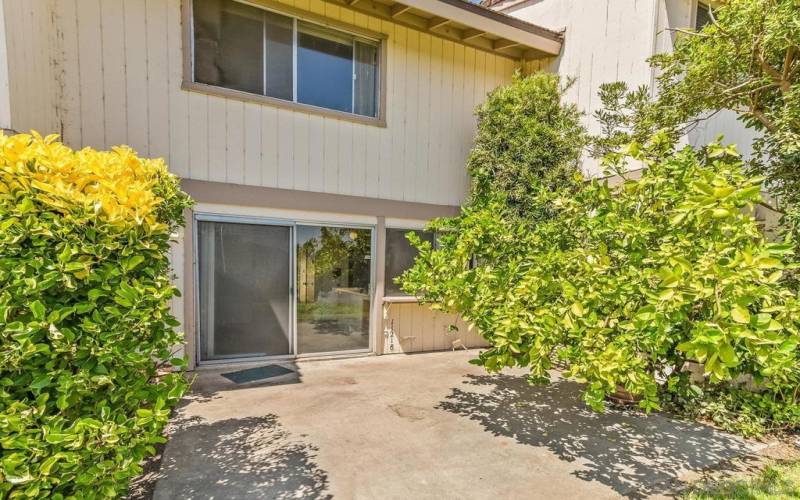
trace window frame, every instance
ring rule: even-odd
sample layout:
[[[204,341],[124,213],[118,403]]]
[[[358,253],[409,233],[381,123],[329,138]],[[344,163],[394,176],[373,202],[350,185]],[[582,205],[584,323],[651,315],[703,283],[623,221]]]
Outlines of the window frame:
[[[710,0],[696,0],[694,3],[694,8],[692,12],[692,26],[696,31],[700,31],[705,26],[698,26],[699,17],[698,14],[701,8],[705,9],[709,13],[711,13],[713,8],[712,1]]]
[[[384,277],[383,290],[385,299],[402,299],[414,296],[404,293],[388,293],[387,286],[389,282],[393,280],[393,278],[389,278],[386,272],[386,267],[388,263],[388,255],[389,251],[388,244],[388,231],[392,230],[397,231],[403,231],[405,234],[412,231],[419,232],[427,232],[431,234],[433,238],[432,245],[434,249],[438,249],[438,239],[439,231],[427,231],[424,226],[420,227],[404,227],[393,225],[387,225],[385,228],[385,239],[384,260],[383,264],[384,268]]]
[[[294,54],[293,71],[293,86],[297,86],[297,66],[296,62],[297,40],[296,21],[303,21],[339,31],[360,38],[376,42],[378,47],[378,95],[376,99],[377,113],[375,117],[366,116],[283,99],[270,96],[251,93],[194,81],[194,29],[193,0],[181,0],[183,39],[183,75],[181,88],[186,91],[199,93],[261,104],[364,124],[382,127],[386,127],[387,40],[388,36],[383,33],[376,32],[283,4],[275,0],[234,0],[240,3],[279,14],[293,19],[293,50]],[[297,94],[295,89],[294,96],[295,100]]]

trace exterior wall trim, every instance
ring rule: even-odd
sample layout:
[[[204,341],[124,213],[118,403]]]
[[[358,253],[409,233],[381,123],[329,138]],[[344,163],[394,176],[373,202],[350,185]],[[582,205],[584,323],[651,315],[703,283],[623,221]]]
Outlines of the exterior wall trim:
[[[181,187],[196,201],[202,203],[259,207],[278,209],[350,214],[379,217],[383,216],[427,220],[439,217],[456,216],[460,210],[459,206],[442,205],[375,198],[265,187],[186,179],[181,179]]]

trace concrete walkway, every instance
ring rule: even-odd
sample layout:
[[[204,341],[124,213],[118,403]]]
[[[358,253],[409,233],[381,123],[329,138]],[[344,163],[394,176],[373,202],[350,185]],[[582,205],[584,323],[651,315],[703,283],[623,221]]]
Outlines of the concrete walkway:
[[[602,498],[641,497],[660,492],[664,483],[688,471],[705,468],[754,450],[757,446],[700,425],[675,421],[660,415],[644,416],[615,411],[600,415],[585,409],[578,384],[562,380],[545,387],[529,387],[520,371],[491,376],[467,362],[475,352],[444,352],[301,363],[293,367],[299,374],[284,376],[279,384],[237,388],[215,373],[202,372],[191,395],[174,420],[154,495],[155,499],[192,498],[202,499],[313,498],[364,499]]]

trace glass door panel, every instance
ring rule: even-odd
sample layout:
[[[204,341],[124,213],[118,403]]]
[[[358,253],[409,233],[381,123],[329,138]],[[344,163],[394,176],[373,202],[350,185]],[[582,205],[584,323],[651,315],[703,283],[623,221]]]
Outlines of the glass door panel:
[[[370,229],[298,225],[296,229],[297,247],[297,345],[299,354],[318,353],[369,349],[369,341],[372,233]]]
[[[200,359],[204,360],[281,355],[291,354],[290,303],[291,253],[291,227],[221,222],[198,221],[198,238],[200,318]]]

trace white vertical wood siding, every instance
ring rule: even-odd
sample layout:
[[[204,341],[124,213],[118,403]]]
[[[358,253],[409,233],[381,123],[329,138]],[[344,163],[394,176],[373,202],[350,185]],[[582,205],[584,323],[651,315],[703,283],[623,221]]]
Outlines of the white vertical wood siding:
[[[7,55],[8,59],[11,128],[22,131],[34,128],[44,133],[57,133],[61,131],[56,111],[61,105],[57,95],[61,80],[52,62],[56,55],[57,35],[52,28],[51,13],[55,0],[39,0],[33,1],[3,0]]]
[[[502,11],[507,14],[555,30],[565,29],[565,41],[560,55],[555,58],[526,64],[525,71],[546,70],[577,79],[566,97],[586,113],[583,121],[591,133],[599,133],[599,125],[592,117],[592,113],[602,107],[597,93],[602,82],[626,81],[632,89],[642,85],[653,86],[655,74],[646,60],[654,54],[673,50],[674,35],[669,28],[687,28],[693,25],[697,0],[528,0]],[[726,141],[738,144],[743,154],[749,154],[754,134],[737,121],[732,113],[720,113],[690,133],[685,141],[696,146],[705,145],[722,133]],[[590,175],[602,174],[600,164],[586,157],[583,169]]]
[[[91,146],[105,149],[125,142],[144,155],[166,158],[173,172],[185,178],[443,204],[458,204],[465,194],[468,182],[464,165],[475,131],[474,109],[491,89],[510,80],[516,62],[317,0],[283,0],[288,5],[388,35],[387,128],[180,90],[182,71],[182,41],[180,0],[4,0],[9,33],[10,64],[13,78],[14,124],[20,131],[34,128],[44,132],[61,132],[72,147]]]
[[[653,52],[655,9],[655,0],[544,0],[524,2],[502,12],[551,29],[565,30],[565,39],[560,56],[549,60],[526,65],[526,71],[543,70],[555,72],[565,77],[572,77],[576,81],[567,94],[567,99],[576,104],[585,113],[584,124],[591,133],[599,133],[599,126],[591,116],[601,105],[598,95],[599,86],[604,83],[625,80],[632,88],[651,84],[651,71],[646,60]],[[587,157],[584,162],[584,170],[591,175],[601,174],[601,166]]]
[[[470,330],[465,322],[459,319],[456,315],[434,311],[425,306],[414,303],[384,303],[382,343],[383,341],[383,354],[395,354],[454,349],[459,349],[463,346],[469,348],[489,346],[486,340],[481,337],[476,330]],[[449,331],[449,325],[454,325],[459,329],[455,331]]]

